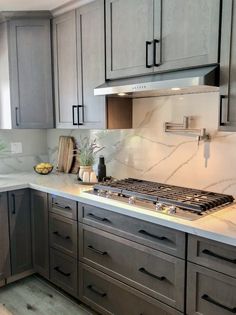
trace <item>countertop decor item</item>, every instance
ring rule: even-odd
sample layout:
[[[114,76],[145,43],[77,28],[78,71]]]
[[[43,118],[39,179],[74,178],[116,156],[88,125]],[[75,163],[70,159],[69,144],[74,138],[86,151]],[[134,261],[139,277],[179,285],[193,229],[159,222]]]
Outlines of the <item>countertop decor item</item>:
[[[73,137],[69,136],[60,136],[59,140],[58,155],[57,169],[59,172],[70,173],[72,168],[74,157],[75,142]]]
[[[106,176],[106,169],[105,160],[104,156],[100,156],[99,158],[98,171],[98,181],[101,182],[103,181]]]
[[[95,162],[95,157],[97,153],[103,149],[103,148],[98,146],[95,138],[92,142],[88,137],[84,137],[86,138],[80,138],[77,143],[77,150],[76,157],[79,161],[80,165],[79,176],[78,174],[78,179],[83,180],[83,176],[85,172],[86,174],[86,178],[90,179],[90,173],[94,172],[93,171],[93,166]]]
[[[35,172],[41,175],[47,175],[52,172],[53,168],[53,165],[49,163],[40,163],[35,166],[34,167]]]

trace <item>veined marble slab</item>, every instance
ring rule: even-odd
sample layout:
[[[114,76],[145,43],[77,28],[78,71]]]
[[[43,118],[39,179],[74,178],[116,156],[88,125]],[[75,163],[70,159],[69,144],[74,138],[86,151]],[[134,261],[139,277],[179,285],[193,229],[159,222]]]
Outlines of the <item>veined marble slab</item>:
[[[86,186],[79,184],[75,175],[68,175],[60,173],[56,173],[45,176],[31,173],[18,173],[20,174],[0,175],[0,192],[1,192],[25,188],[29,188],[75,200],[81,202],[99,207],[122,214],[137,218],[171,228],[195,235],[207,238],[230,245],[236,246],[236,203],[226,207],[214,213],[193,221],[184,220],[176,217],[155,212],[127,204],[121,202],[100,197],[86,193],[86,191],[92,188],[91,186]]]

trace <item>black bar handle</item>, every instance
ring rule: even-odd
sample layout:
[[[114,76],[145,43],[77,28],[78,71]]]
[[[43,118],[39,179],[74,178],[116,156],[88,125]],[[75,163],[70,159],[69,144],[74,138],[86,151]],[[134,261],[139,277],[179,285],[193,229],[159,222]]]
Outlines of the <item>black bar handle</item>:
[[[54,270],[66,277],[68,277],[72,274],[70,273],[66,273],[61,270],[59,266],[55,267],[54,266]]]
[[[166,277],[162,276],[158,276],[154,274],[153,274],[148,271],[143,267],[142,267],[138,269],[140,270],[139,271],[147,275],[156,279],[160,281],[162,281],[166,280]]]
[[[19,126],[18,113],[19,108],[17,107],[15,107],[15,116],[16,126]]]
[[[72,123],[75,127],[76,126],[78,125],[78,121],[76,124],[75,119],[75,109],[77,109],[78,111],[77,105],[72,105]]]
[[[228,96],[226,95],[220,95],[220,109],[219,114],[220,112],[220,117],[219,122],[220,120],[220,125],[222,126],[228,123],[229,123],[229,112],[228,103],[227,105],[227,109],[226,120],[223,119],[223,100],[228,99]]]
[[[153,47],[154,51],[154,65],[155,67],[159,67],[161,64],[161,41],[156,39],[154,39],[154,47],[153,45],[154,49]],[[157,51],[157,44],[160,44],[160,59],[158,63],[156,59],[158,58],[156,57]]]
[[[15,194],[10,195],[12,196],[12,214],[15,215],[16,213],[16,207]]]
[[[77,105],[77,111],[78,125],[83,125],[84,123],[84,105]],[[80,122],[80,107],[82,110],[82,122]]]
[[[234,314],[236,314],[236,307],[232,308],[230,308],[216,301],[210,297],[206,294],[204,294],[201,298],[206,301],[217,306],[230,312]]]
[[[167,240],[168,240],[166,237],[162,236],[158,236],[150,233],[144,230],[139,230],[138,233],[143,234],[143,235],[151,237],[162,241]]]
[[[88,249],[89,249],[94,252],[98,254],[104,256],[109,254],[105,251],[101,251],[95,248],[91,245],[88,245]]]
[[[236,264],[236,259],[231,259],[215,253],[207,249],[203,249],[205,250],[202,250],[202,253],[206,254],[206,255],[220,259],[231,263]]]
[[[103,292],[91,285],[88,285],[87,288],[94,293],[102,297],[106,297],[107,295],[107,293]]]
[[[70,240],[71,239],[70,236],[65,236],[61,235],[58,231],[54,231],[53,234],[61,238],[66,240]]]
[[[70,206],[66,206],[58,203],[59,202],[56,202],[53,204],[59,208],[67,210],[71,210],[71,207]]]
[[[154,65],[150,65],[149,62],[149,46],[153,43],[150,41],[146,41],[146,68],[152,68],[153,66]]]
[[[95,215],[92,213],[90,213],[87,215],[95,219],[96,220],[103,222],[109,222],[111,221],[106,218],[103,218]]]

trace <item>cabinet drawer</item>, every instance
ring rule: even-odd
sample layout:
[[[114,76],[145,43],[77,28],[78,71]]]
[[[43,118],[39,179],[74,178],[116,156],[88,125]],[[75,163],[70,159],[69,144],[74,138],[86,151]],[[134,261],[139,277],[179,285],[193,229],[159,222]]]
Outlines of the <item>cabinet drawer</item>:
[[[177,231],[151,223],[103,209],[88,205],[83,204],[79,204],[79,220],[84,223],[126,238],[143,244],[150,247],[170,254],[179,257],[184,258],[185,254],[185,233]]]
[[[60,216],[52,213],[50,213],[49,220],[49,228],[50,242],[50,246],[65,253],[66,254],[71,256],[77,259],[77,222]]]
[[[49,211],[60,215],[74,220],[77,220],[77,202],[69,199],[58,196],[53,195],[49,195]]]
[[[57,251],[58,250],[50,249],[50,280],[55,284],[70,294],[76,297],[77,297],[78,294],[77,289],[77,281],[78,283],[77,274],[77,261],[73,258]]]
[[[229,315],[236,312],[236,279],[208,269],[188,262],[188,277],[187,300],[187,315]]]
[[[229,275],[236,278],[236,247],[231,246],[220,243],[203,238],[198,237],[190,235],[188,245],[188,260],[198,264],[215,270]]]
[[[80,234],[79,238],[80,242],[80,256],[82,261],[144,292],[155,298],[164,302],[180,310],[183,310],[184,298],[184,272],[185,264],[183,260],[174,257],[133,242],[91,227],[80,224],[79,230]]]
[[[84,264],[80,263],[79,266],[79,276],[80,280],[79,289],[79,299],[103,315],[125,315],[123,314],[134,315],[146,314],[151,315],[181,315],[181,313],[154,299],[146,295],[135,289],[131,288],[123,283]]]

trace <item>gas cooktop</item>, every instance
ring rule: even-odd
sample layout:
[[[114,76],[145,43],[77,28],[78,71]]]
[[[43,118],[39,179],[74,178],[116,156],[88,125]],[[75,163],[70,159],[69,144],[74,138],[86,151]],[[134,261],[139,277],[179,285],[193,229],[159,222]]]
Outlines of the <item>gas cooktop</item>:
[[[120,180],[112,180],[95,184],[92,191],[90,193],[103,197],[117,200],[128,203],[134,206],[147,208],[154,211],[176,216],[190,220],[194,220],[203,215],[205,215],[221,209],[235,200],[231,195],[221,194],[213,192],[194,189],[183,187],[136,179],[130,178]]]

